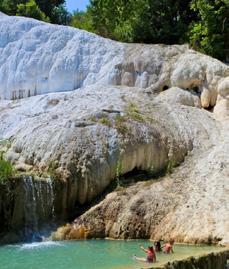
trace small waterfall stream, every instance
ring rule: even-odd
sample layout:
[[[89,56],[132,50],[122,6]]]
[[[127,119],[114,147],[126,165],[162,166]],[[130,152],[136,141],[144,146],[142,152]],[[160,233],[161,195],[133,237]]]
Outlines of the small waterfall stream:
[[[52,178],[38,179],[31,176],[23,176],[13,180],[4,184],[0,185],[0,244],[2,240],[1,234],[7,234],[5,241],[12,241],[23,240],[30,241],[36,241],[41,238],[41,234],[45,234],[49,230],[50,230],[55,221],[55,198]]]
[[[43,227],[45,223],[53,223],[55,219],[54,199],[53,184],[51,178],[48,178],[44,180],[36,180],[29,176],[24,178],[25,202],[25,221],[26,225],[29,230],[26,234],[35,233],[35,237],[33,234],[33,239],[35,240],[39,239],[39,232]]]

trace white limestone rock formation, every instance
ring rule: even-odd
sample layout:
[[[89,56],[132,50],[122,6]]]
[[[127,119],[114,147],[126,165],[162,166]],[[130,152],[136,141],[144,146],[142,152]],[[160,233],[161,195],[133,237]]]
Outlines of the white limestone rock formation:
[[[228,82],[229,68],[221,62],[191,50],[186,46],[168,46],[158,45],[124,44],[105,39],[84,31],[68,27],[53,25],[22,17],[9,17],[0,12],[0,150],[5,152],[4,157],[12,163],[18,172],[44,179],[51,176],[54,180],[63,183],[63,188],[55,195],[60,201],[60,210],[73,212],[77,206],[87,204],[104,191],[118,174],[124,174],[135,170],[158,171],[184,163],[170,176],[163,177],[160,182],[138,183],[123,191],[110,194],[103,202],[80,217],[70,228],[73,233],[84,227],[89,237],[106,236],[118,238],[140,237],[165,238],[170,235],[180,242],[206,241],[209,237],[219,240],[229,241],[228,226],[228,182],[229,176],[228,165]],[[214,108],[214,114],[202,108]],[[193,222],[184,221],[194,216]]]
[[[229,119],[229,76],[224,79],[223,78],[218,86],[218,93],[217,104],[214,109],[214,113],[218,119]]]
[[[123,59],[124,49],[124,45],[95,35],[87,32],[69,27],[49,24],[28,18],[16,17],[12,17],[0,14],[0,98],[5,99],[18,99],[44,93],[64,91],[71,91],[78,88],[98,82],[103,82],[107,85],[112,78],[108,77],[112,74],[115,65]]]
[[[187,149],[188,140],[192,149],[188,151],[183,163],[174,169],[172,161],[172,173],[156,180],[142,181],[126,187],[123,180],[124,187],[119,188],[106,196],[101,202],[76,219],[72,224],[59,228],[53,236],[54,240],[67,239],[94,238],[103,238],[107,237],[116,239],[141,238],[161,239],[168,240],[172,238],[177,242],[196,243],[207,243],[211,242],[225,244],[229,244],[229,228],[228,224],[229,216],[229,205],[228,201],[229,189],[229,123],[228,118],[217,122],[212,113],[191,105],[195,104],[195,98],[188,97],[188,92],[182,93],[182,89],[172,88],[160,94],[151,103],[153,119],[152,123],[157,129],[162,130],[163,135],[167,133],[166,129],[171,131],[173,139],[178,139],[178,143],[168,155],[177,156],[177,148],[182,145]],[[170,102],[169,97],[173,100],[173,95],[178,102]],[[154,112],[158,109],[159,115]],[[166,143],[171,139],[171,136]]]
[[[103,190],[115,178],[118,161],[122,163],[122,173],[127,173],[135,168],[146,170],[153,167],[155,171],[163,169],[169,161],[180,163],[189,150],[193,149],[193,138],[196,132],[195,128],[189,128],[190,122],[184,123],[183,128],[179,127],[180,121],[175,119],[162,101],[160,106],[137,88],[123,88],[90,86],[86,88],[72,92],[47,94],[16,101],[2,101],[0,105],[0,136],[2,141],[11,141],[5,157],[19,170],[32,173],[49,172],[50,168],[54,169],[58,176],[63,180],[72,182],[72,202],[74,206],[77,202],[82,204],[89,201]],[[186,99],[190,106],[195,104],[196,97],[187,92],[175,88],[182,100]],[[170,123],[163,122],[160,118],[164,115],[166,119],[169,113]],[[156,124],[151,125],[151,121]],[[178,126],[181,130],[177,131]]]
[[[220,62],[207,56],[191,50],[186,46],[175,46],[128,44],[124,44],[99,37],[90,33],[68,27],[53,25],[26,18],[7,16],[1,13],[0,18],[0,99],[17,99],[50,92],[70,91],[78,88],[97,83],[101,83],[105,85],[121,85],[147,88],[148,92],[161,91],[170,87],[175,86],[185,89],[194,89],[201,94],[201,105],[206,108],[215,106],[218,94],[218,88],[221,81],[229,75],[229,68]]]

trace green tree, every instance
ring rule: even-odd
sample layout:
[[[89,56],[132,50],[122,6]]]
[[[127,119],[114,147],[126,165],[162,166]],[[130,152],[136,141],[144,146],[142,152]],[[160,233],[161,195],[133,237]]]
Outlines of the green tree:
[[[131,21],[134,20],[134,15],[137,9],[135,6],[137,6],[140,0],[106,0],[108,1],[102,0],[91,0],[88,10],[92,20],[92,24],[95,29],[97,33],[103,36],[123,41],[133,41],[132,30],[132,25]]]
[[[65,4],[65,0],[32,0],[34,1],[26,0],[0,0],[0,10],[5,13],[9,15],[18,15],[30,17],[35,18],[40,20],[49,21],[53,23],[62,24],[69,24],[70,22],[70,14],[66,9]]]
[[[141,8],[138,18],[134,27],[134,31],[135,41],[142,41],[148,43],[165,43],[167,44],[182,43],[187,40],[186,34],[188,30],[188,26],[189,24],[195,16],[194,12],[190,12],[190,0],[150,0],[146,1],[142,1],[143,8]]]
[[[191,0],[91,0],[89,9],[89,13],[91,14],[93,25],[97,32],[102,35],[108,37],[124,41],[142,42],[151,43],[176,43],[184,41],[186,37],[186,33],[188,30],[188,26],[195,14],[190,9],[190,4]]]
[[[190,42],[193,47],[198,50],[212,56],[220,59],[224,59],[225,55],[225,51],[229,46],[229,0],[193,0],[192,2],[191,9],[197,13],[198,19],[190,25]]]
[[[51,18],[52,22],[58,24],[65,25],[69,25],[71,21],[71,15],[67,10],[64,4],[60,4],[62,5],[56,6],[54,7],[52,11]]]
[[[38,5],[42,12],[44,12],[46,16],[48,16],[51,20],[52,21],[53,12],[54,8],[58,7],[64,4],[65,4],[65,0],[36,0],[37,5]]]
[[[17,5],[22,3],[26,3],[26,1],[18,0],[0,0],[0,10],[5,13],[9,15],[16,15],[17,9]]]
[[[90,32],[95,32],[95,30],[92,24],[92,19],[89,13],[90,12],[75,11],[71,17],[70,26],[77,28],[86,30]]]
[[[29,0],[29,1],[23,4],[18,4],[17,7],[17,11],[16,15],[21,16],[30,17],[36,19],[45,21],[49,21],[49,18],[45,16],[45,15],[40,9],[37,5],[35,1],[33,0]]]

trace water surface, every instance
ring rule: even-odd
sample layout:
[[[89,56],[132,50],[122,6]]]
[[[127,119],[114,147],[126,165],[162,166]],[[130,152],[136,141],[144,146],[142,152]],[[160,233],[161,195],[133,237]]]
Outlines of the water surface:
[[[48,242],[25,244],[9,245],[0,247],[0,268],[3,269],[82,269],[132,269],[147,268],[150,264],[135,261],[132,257],[134,255],[145,257],[144,252],[138,247],[141,244],[146,247],[151,244],[149,241],[143,240],[124,241],[98,240],[91,240],[89,241],[55,242]],[[176,245],[174,247],[174,254],[158,254],[157,257],[158,261],[155,266],[165,262],[188,257],[194,255],[194,256],[220,250],[219,248],[210,246],[198,246]]]

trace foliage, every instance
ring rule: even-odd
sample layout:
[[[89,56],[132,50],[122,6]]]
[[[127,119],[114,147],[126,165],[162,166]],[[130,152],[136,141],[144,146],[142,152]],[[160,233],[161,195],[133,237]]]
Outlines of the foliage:
[[[3,153],[0,153],[0,182],[3,182],[7,180],[12,177],[14,173],[13,168],[11,163],[3,158]]]
[[[106,37],[121,41],[128,42],[161,43],[169,44],[189,42],[195,49],[221,59],[225,59],[225,51],[229,46],[229,0],[136,0],[91,0],[87,11],[84,16],[90,23],[90,27],[92,27],[94,32]],[[91,31],[85,21],[79,27]]]
[[[129,118],[136,121],[140,121],[140,122],[144,120],[143,117],[137,107],[134,103],[129,103],[125,110],[126,113],[128,118]]]
[[[70,22],[70,15],[67,11],[65,5],[65,0],[54,0],[50,1],[44,0],[0,0],[0,10],[5,13],[9,15],[17,15],[35,18],[36,19],[45,21],[49,21],[53,23],[65,24],[69,24]]]
[[[188,25],[194,16],[194,13],[190,11],[189,4],[190,6],[190,0],[178,0],[174,1],[170,0],[142,0],[142,6],[143,6],[140,10],[138,17],[134,26],[134,41],[140,42],[151,43],[163,43],[167,44],[182,43],[186,40],[186,33],[188,29]]]
[[[56,170],[58,166],[58,163],[55,161],[50,161],[49,165],[48,166],[47,172],[49,176],[53,179],[56,178],[57,174],[56,176]]]
[[[50,18],[50,21],[56,23],[55,19],[53,17],[53,13],[55,8],[59,7],[64,4],[65,4],[65,0],[36,0],[37,5],[38,5],[42,12],[44,12],[46,16]]]
[[[126,123],[130,120],[141,122],[145,121],[142,115],[135,104],[133,103],[129,103],[125,109],[125,111],[124,109],[125,115],[121,115],[118,113],[113,119],[112,117],[110,118],[107,116],[103,116],[103,117],[99,119],[99,123],[100,123],[109,127],[112,127],[116,129],[120,134],[125,135],[127,134],[129,130],[127,125]],[[92,116],[91,120],[96,122],[96,118]]]
[[[165,168],[165,173],[167,174],[171,174],[172,173],[175,166],[176,166],[174,162],[170,160],[168,160],[168,161]]]
[[[67,10],[64,4],[62,4],[58,6],[55,6],[52,10],[51,16],[50,16],[53,23],[64,25],[69,25],[71,21],[71,15]]]
[[[123,41],[132,42],[142,42],[151,43],[155,42],[160,43],[176,43],[185,38],[185,33],[187,32],[189,23],[194,15],[194,13],[190,11],[189,5],[191,0],[178,0],[174,1],[170,0],[131,0],[127,1],[121,0],[92,0],[88,11],[91,15],[93,26],[100,35]]]
[[[49,18],[45,16],[44,12],[41,11],[34,0],[29,0],[28,2],[19,4],[17,6],[17,11],[16,15],[21,16],[30,17],[35,19],[42,20],[48,22],[49,20]]]
[[[131,22],[134,18],[134,13],[136,9],[134,9],[135,1],[138,5],[139,0],[132,0],[128,1],[122,0],[106,0],[108,1],[100,0],[91,0],[90,5],[88,9],[89,14],[92,20],[93,26],[96,30],[97,33],[103,36],[111,38],[118,40],[127,41],[132,41],[132,27]]]
[[[198,20],[192,23],[190,27],[190,42],[194,48],[200,51],[217,58],[224,59],[225,51],[229,46],[229,0],[193,0],[192,2],[191,9],[195,11],[198,16]]]
[[[1,0],[0,3],[0,11],[1,11],[9,15],[16,15],[17,9],[17,5],[21,3],[21,1],[19,0]]]
[[[94,30],[92,23],[92,19],[89,13],[90,12],[75,11],[71,17],[70,26],[85,30],[89,31],[90,32],[95,32],[95,28]]]
[[[128,128],[125,123],[126,119],[125,117],[120,115],[116,115],[115,120],[115,127],[119,133],[121,133],[123,135],[127,133],[128,132]]]
[[[122,164],[120,160],[118,160],[116,167],[116,180],[117,188],[121,187],[121,183],[123,170]]]
[[[108,117],[104,117],[99,120],[100,123],[105,125],[109,127],[112,127],[112,123],[110,121]]]

